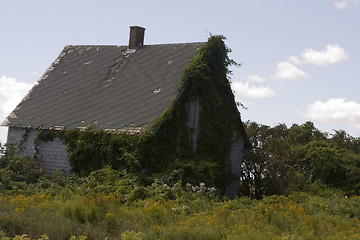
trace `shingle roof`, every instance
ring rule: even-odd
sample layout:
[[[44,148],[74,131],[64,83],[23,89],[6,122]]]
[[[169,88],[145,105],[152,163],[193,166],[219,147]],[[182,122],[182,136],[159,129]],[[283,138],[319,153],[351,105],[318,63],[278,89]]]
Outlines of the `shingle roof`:
[[[28,127],[46,129],[56,128],[60,129],[64,128],[69,129],[93,125],[100,129],[131,129],[136,131],[152,124],[153,120],[159,117],[170,106],[171,100],[177,93],[176,87],[180,84],[182,74],[184,69],[196,53],[197,49],[204,43],[187,43],[181,44],[147,45],[141,47],[134,52],[125,46],[66,46],[55,61],[12,113],[8,117],[2,125],[14,127]]]

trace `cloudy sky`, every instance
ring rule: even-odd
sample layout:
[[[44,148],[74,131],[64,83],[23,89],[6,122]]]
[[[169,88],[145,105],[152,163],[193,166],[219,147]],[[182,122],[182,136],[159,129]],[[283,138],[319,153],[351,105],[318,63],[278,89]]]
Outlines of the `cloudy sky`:
[[[237,100],[244,104],[247,109],[240,109],[243,122],[248,120],[273,126],[279,123],[285,123],[289,126],[293,123],[301,124],[309,120],[313,121],[318,129],[331,133],[335,129],[343,129],[353,136],[360,136],[360,13],[360,0],[266,0],[244,0],[152,1],[139,0],[135,1],[106,0],[98,1],[69,0],[55,1],[36,0],[32,1],[22,0],[9,1],[0,0],[0,123],[12,111],[26,93],[57,57],[65,45],[102,45],[128,45],[129,26],[136,25],[146,27],[145,44],[152,44],[206,41],[210,34],[221,34],[227,38],[226,43],[232,50],[230,57],[242,65],[238,68],[234,68],[231,79]],[[6,139],[6,128],[0,127],[0,142]]]

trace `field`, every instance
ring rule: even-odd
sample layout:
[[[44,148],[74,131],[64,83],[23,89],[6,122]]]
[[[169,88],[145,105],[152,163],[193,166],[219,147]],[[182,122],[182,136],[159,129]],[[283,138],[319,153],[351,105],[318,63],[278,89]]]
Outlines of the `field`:
[[[220,190],[191,174],[176,175],[172,173],[196,172],[187,165],[180,165],[171,172],[149,176],[126,168],[118,169],[105,165],[83,177],[76,173],[66,178],[60,171],[49,178],[41,169],[39,160],[33,157],[19,157],[18,150],[9,145],[6,150],[0,146],[0,240],[29,240],[62,239],[66,240],[103,239],[272,239],[360,239],[360,138],[353,138],[341,130],[330,136],[319,131],[309,122],[300,126],[294,124],[290,129],[281,124],[272,128],[254,123],[245,123],[253,149],[244,156],[240,189],[242,197],[231,200],[225,198]]]
[[[48,193],[34,194],[0,194],[0,240],[11,239],[360,239],[360,196],[348,197],[336,190],[321,190],[315,185],[313,191],[318,191],[316,195],[312,193],[297,193],[287,196],[270,196],[259,200],[242,197],[234,200],[220,199],[212,195],[206,186],[190,186],[186,189],[175,189],[180,186],[157,185],[141,190],[133,188],[130,195],[123,195],[119,193],[112,193],[108,194],[96,193],[97,189],[86,190],[87,182],[77,188],[61,188],[57,186]],[[141,199],[141,195],[146,191],[147,198]]]

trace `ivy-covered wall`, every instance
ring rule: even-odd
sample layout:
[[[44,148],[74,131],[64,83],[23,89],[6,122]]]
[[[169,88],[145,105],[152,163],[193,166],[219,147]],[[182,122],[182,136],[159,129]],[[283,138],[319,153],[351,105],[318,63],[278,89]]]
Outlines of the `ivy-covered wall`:
[[[173,177],[179,178],[195,184],[202,180],[211,186],[215,186],[223,192],[232,179],[230,156],[234,140],[241,136],[242,125],[228,77],[229,73],[228,67],[236,63],[227,57],[229,51],[224,42],[224,36],[211,36],[208,41],[185,70],[183,76],[179,93],[176,100],[151,129],[149,134],[142,143],[143,162],[148,173],[156,173],[160,172],[173,173]],[[198,100],[200,104],[199,131],[195,152],[190,138],[196,129],[188,128],[190,103]],[[155,135],[150,134],[159,127]]]

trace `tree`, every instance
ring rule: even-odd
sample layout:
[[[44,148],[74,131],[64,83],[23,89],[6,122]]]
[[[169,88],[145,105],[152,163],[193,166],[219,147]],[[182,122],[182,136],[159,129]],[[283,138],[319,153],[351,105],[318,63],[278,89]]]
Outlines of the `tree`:
[[[301,125],[294,124],[288,129],[285,124],[279,124],[274,127],[258,124],[254,122],[246,122],[244,125],[250,141],[252,145],[252,150],[244,155],[244,159],[242,167],[241,186],[241,193],[255,198],[260,198],[265,195],[280,194],[286,194],[292,191],[301,191],[316,181],[328,186],[341,189],[349,194],[358,194],[360,190],[360,147],[359,138],[354,138],[350,136],[344,131],[336,131],[331,138],[328,134],[317,130],[312,122],[307,122]]]

